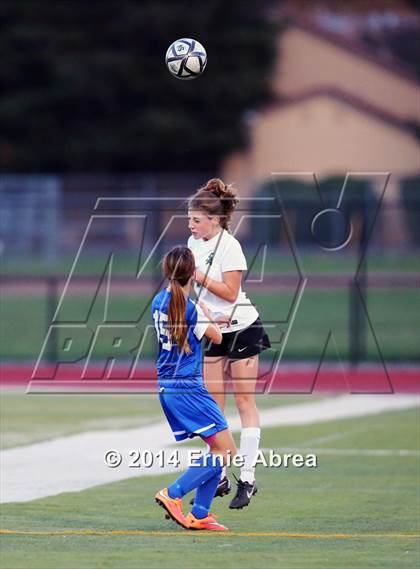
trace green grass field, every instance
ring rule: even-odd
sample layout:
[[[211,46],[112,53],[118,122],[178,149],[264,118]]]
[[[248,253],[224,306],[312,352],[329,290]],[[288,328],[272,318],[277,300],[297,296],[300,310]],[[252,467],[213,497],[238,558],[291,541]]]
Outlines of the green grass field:
[[[68,275],[74,263],[74,255],[60,258],[49,262],[42,258],[37,259],[32,256],[4,257],[2,264],[2,272],[6,275]],[[332,273],[352,271],[355,263],[354,252],[334,256],[310,252],[303,252],[300,256],[301,265],[307,272]],[[369,254],[369,271],[383,271],[395,273],[419,271],[418,255],[416,251],[403,253],[388,251]],[[267,273],[296,272],[296,266],[292,256],[287,253],[277,253],[271,250],[266,260],[265,269]],[[120,251],[115,257],[113,265],[113,273],[121,275],[133,275],[138,263],[138,256]],[[77,265],[77,274],[86,275],[98,275],[103,273],[105,256],[96,255],[89,258],[81,258]],[[151,260],[144,268],[145,274],[150,274],[159,259]],[[254,253],[251,247],[247,254],[250,261]],[[258,257],[255,265],[259,263]]]
[[[317,452],[318,468],[258,468],[259,491],[248,508],[241,511],[228,510],[228,498],[216,499],[213,510],[233,532],[223,535],[185,531],[164,518],[162,510],[154,503],[153,494],[173,479],[173,474],[127,480],[75,493],[67,493],[26,503],[4,504],[1,510],[1,529],[19,533],[3,534],[0,563],[2,569],[29,568],[61,568],[65,569],[157,567],[186,568],[208,565],[242,569],[260,567],[334,569],[349,568],[417,568],[420,561],[419,534],[420,417],[417,409],[304,426],[264,429],[261,446],[279,450],[285,447]],[[22,444],[24,432],[29,434],[26,442],[32,441],[34,431],[41,437],[58,428],[62,434],[90,428],[111,428],[126,420],[127,426],[161,418],[158,406],[147,397],[97,396],[82,397],[26,396],[18,392],[3,392],[2,401],[4,441],[7,447]],[[259,406],[301,402],[308,398],[260,396]],[[22,436],[20,444],[10,436],[18,432]],[[401,450],[415,451],[405,455],[397,454]],[[141,441],[141,446],[146,449],[148,441]]]
[[[308,291],[303,295],[285,353],[285,360],[319,359],[328,332],[332,330],[341,357],[346,360],[349,355],[349,318],[350,310],[348,290],[335,289],[326,291]],[[418,315],[420,311],[420,291],[413,289],[370,289],[367,300],[368,313],[383,355],[386,361],[418,361],[420,357],[420,330],[418,324]],[[4,340],[0,346],[0,357],[8,359],[37,359],[47,330],[47,307],[45,298],[31,298],[8,296],[1,309],[1,327]],[[264,323],[287,321],[293,300],[293,292],[252,294],[252,301],[256,304]],[[110,321],[128,323],[139,317],[144,309],[146,298],[131,296],[116,296],[111,298],[108,315]],[[84,297],[68,297],[59,316],[61,321],[84,321],[89,300]],[[104,306],[103,298],[99,297],[92,312],[89,322],[93,330],[102,321]],[[378,351],[369,327],[367,333],[367,360],[378,361]],[[155,335],[152,330],[144,346],[143,359],[153,359],[156,347]],[[283,323],[276,329],[267,328],[273,347],[280,337],[280,331],[287,331],[287,324]],[[107,354],[104,342],[98,342],[94,352],[94,360]],[[144,321],[148,324],[152,323],[147,310]],[[262,359],[273,357],[272,353],[262,353]],[[336,358],[335,354],[328,353],[327,358]],[[139,326],[139,330],[144,330],[143,321]]]
[[[24,395],[21,389],[6,390],[0,391],[0,416],[1,448],[5,449],[47,440],[60,436],[70,435],[88,430],[131,428],[139,427],[154,421],[162,421],[162,411],[156,394],[114,395]],[[256,395],[259,409],[319,400],[322,396],[286,395]],[[227,412],[233,412],[235,408],[233,397],[229,396],[227,404]]]

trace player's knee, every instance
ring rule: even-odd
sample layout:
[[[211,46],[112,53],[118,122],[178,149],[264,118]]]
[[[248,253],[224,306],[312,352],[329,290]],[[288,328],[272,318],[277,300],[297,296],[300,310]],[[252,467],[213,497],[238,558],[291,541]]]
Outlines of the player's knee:
[[[221,396],[217,394],[213,394],[213,397],[216,402],[223,413],[224,411],[225,404],[225,400],[224,396]]]
[[[237,394],[236,397],[236,403],[239,413],[245,413],[249,411],[250,410],[254,409],[255,405],[255,401],[253,395],[247,394]]]

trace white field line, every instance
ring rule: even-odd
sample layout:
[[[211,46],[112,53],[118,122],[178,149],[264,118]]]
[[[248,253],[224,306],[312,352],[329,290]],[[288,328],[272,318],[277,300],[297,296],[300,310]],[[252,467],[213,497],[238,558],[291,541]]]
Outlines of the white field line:
[[[302,446],[308,447],[312,445],[316,445],[323,444],[329,442],[336,441],[345,437],[352,434],[359,433],[365,430],[365,428],[359,428],[352,429],[340,430],[339,432],[314,438],[312,438],[301,443],[298,443]]]
[[[370,449],[324,448],[280,447],[276,449],[264,448],[260,449],[265,453],[268,453],[272,450],[283,455],[288,453],[305,455],[309,454],[339,456],[370,456],[379,457],[386,456],[416,457],[420,457],[420,451],[408,449]]]
[[[157,462],[150,468],[129,468],[130,451],[134,449],[143,450],[149,449],[155,453],[174,444],[172,434],[166,421],[133,429],[92,431],[7,450],[0,453],[1,476],[0,487],[1,503],[24,502],[65,492],[79,491],[92,487],[134,477],[163,474],[179,470],[167,464],[162,468]],[[265,427],[302,425],[358,417],[390,411],[409,409],[420,405],[419,395],[345,395],[314,402],[278,407],[261,411],[261,426]],[[112,469],[104,464],[104,454],[111,449],[119,451],[124,459],[120,467]],[[229,427],[235,431],[241,430],[239,416],[228,416]],[[179,454],[182,464],[186,464],[188,449],[179,445]]]
[[[280,454],[283,460],[284,454],[291,454],[304,456],[308,454],[338,456],[361,456],[384,457],[420,457],[420,451],[409,449],[369,449],[347,448],[322,448],[293,446],[295,447],[261,447],[260,449],[268,462],[270,452]],[[194,453],[205,452],[206,448],[202,445],[201,447],[195,447],[189,446],[185,448],[181,446],[177,446],[165,447],[166,458],[172,455],[178,458],[183,466],[188,461],[188,452],[193,453],[190,458],[194,459],[197,455]],[[289,466],[293,462],[289,460]]]

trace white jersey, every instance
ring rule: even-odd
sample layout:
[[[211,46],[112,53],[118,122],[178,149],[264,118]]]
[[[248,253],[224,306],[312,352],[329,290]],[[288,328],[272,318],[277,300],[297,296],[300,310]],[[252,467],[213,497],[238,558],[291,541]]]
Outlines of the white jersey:
[[[190,235],[187,245],[194,253],[196,268],[215,281],[223,282],[223,272],[238,270],[247,271],[247,263],[240,244],[238,240],[226,230],[223,230],[209,240],[197,239]],[[232,320],[237,322],[228,327],[221,328],[222,333],[234,332],[245,328],[253,323],[260,315],[240,287],[238,295],[234,302],[230,302],[219,297],[195,282],[194,288],[199,300],[205,302],[214,317],[221,315],[232,316]]]

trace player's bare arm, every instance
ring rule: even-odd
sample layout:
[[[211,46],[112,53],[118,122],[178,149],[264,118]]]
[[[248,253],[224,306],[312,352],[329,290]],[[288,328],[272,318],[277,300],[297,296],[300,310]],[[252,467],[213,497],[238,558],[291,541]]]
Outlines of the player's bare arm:
[[[242,271],[237,271],[239,270],[223,272],[223,282],[216,281],[197,269],[195,275],[195,281],[206,288],[211,292],[221,298],[230,302],[235,302],[238,296],[241,284],[242,275]]]

